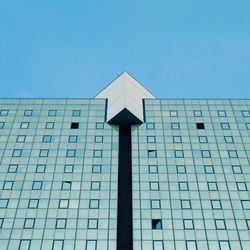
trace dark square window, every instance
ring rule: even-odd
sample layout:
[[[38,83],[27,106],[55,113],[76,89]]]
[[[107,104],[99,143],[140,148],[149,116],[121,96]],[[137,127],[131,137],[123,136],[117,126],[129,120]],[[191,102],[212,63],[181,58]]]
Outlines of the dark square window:
[[[156,165],[149,165],[148,168],[149,173],[153,174],[158,173],[158,166]]]
[[[5,124],[4,122],[0,122],[0,129],[3,129]]]
[[[224,110],[221,110],[217,111],[219,117],[226,117],[226,112]]]
[[[20,239],[20,242],[18,250],[30,250],[31,240],[26,239],[22,239],[21,241]]]
[[[224,136],[225,143],[234,143],[233,137],[231,136]]]
[[[242,169],[240,165],[233,165],[232,167],[233,173],[238,174],[242,174]]]
[[[230,127],[229,123],[221,123],[221,126],[222,130],[229,130],[230,128]]]
[[[71,135],[70,137],[69,135],[68,142],[71,143],[77,143],[77,141],[78,137],[75,135]]]
[[[199,136],[198,139],[199,137],[199,142],[202,143],[208,143],[208,141],[207,136]]]
[[[76,116],[74,117],[79,116],[80,116],[81,112],[80,110],[73,110],[72,112],[72,116]]]
[[[149,130],[154,130],[155,128],[155,124],[153,123],[146,123],[146,129]]]
[[[196,123],[196,128],[200,130],[205,129],[205,127],[204,123]]]
[[[95,136],[95,138],[94,142],[97,143],[102,143],[103,141],[103,136]]]
[[[172,111],[170,111],[170,116],[173,117],[178,117],[178,112],[174,110]]]
[[[50,135],[44,135],[42,141],[42,142],[46,143],[50,143],[52,139],[52,136]]]
[[[238,155],[236,150],[228,150],[229,159],[230,158],[238,158]]]
[[[24,116],[32,116],[33,111],[31,110],[25,110],[24,112]]]
[[[245,210],[250,210],[250,200],[241,200],[242,208]]]
[[[148,150],[148,157],[151,158],[156,158],[157,156],[157,154],[156,150]]]
[[[79,127],[79,123],[77,122],[72,122],[71,125],[71,129],[78,129]]]
[[[89,208],[92,209],[99,209],[99,199],[93,199],[89,200]]]
[[[5,181],[3,186],[3,190],[12,190],[13,188],[13,186],[14,182],[12,181]]]
[[[65,165],[64,168],[64,173],[73,173],[74,167],[74,165]]]
[[[157,230],[161,230],[162,228],[162,220],[160,219],[152,219],[152,229]]]
[[[98,158],[102,157],[102,150],[94,150],[93,152],[93,156],[94,158]]]
[[[220,200],[211,200],[211,205],[212,209],[217,210],[218,210],[222,209],[221,202]]]
[[[56,116],[57,112],[56,110],[49,110],[48,112],[48,116]]]
[[[151,209],[161,209],[161,205],[160,200],[155,199],[151,199],[153,200],[150,200]]]
[[[240,191],[247,191],[247,187],[245,182],[236,182],[237,190]]]
[[[177,173],[180,174],[185,174],[186,172],[186,166],[184,165],[177,165],[176,168]]]
[[[195,110],[194,112],[194,116],[197,117],[202,117],[202,112],[199,110]]]
[[[44,173],[46,168],[46,165],[40,164],[39,163],[36,167],[36,173]]]
[[[34,208],[32,209],[37,208],[38,208],[39,200],[37,199],[30,199],[29,201],[28,208]]]
[[[155,143],[156,141],[155,136],[147,136],[147,142],[150,143]]]
[[[186,240],[186,250],[198,250],[197,243],[195,240]]]
[[[223,219],[215,219],[215,226],[217,230],[225,230],[226,228],[225,220]]]
[[[246,129],[250,130],[250,123],[246,123]]]
[[[178,182],[180,192],[181,191],[188,191],[189,190],[188,183],[189,182]]]
[[[191,209],[191,201],[186,199],[182,200],[181,201],[181,208],[184,209]]]
[[[0,110],[0,116],[7,116],[9,111],[10,110]]]
[[[69,208],[69,199],[60,199],[59,202],[58,208],[63,209],[65,209]]]
[[[92,173],[101,173],[101,165],[93,165],[92,168]]]
[[[184,154],[183,150],[176,150],[174,151],[175,157],[176,158],[184,158]]]
[[[53,240],[52,250],[63,250],[64,248],[64,240]]]
[[[43,182],[41,181],[34,181],[32,186],[32,190],[41,190],[42,188],[42,186]]]
[[[17,142],[25,142],[26,138],[26,136],[24,135],[18,135],[16,141]]]
[[[95,240],[87,240],[86,243],[86,248],[84,249],[89,250],[96,250],[97,248],[97,241]]]
[[[45,124],[45,128],[48,129],[53,129],[54,127],[54,122],[48,122]]]
[[[61,190],[71,190],[71,186],[72,182],[70,181],[63,181],[62,184]]]
[[[66,153],[66,157],[75,157],[76,151],[77,150],[68,149]]]
[[[56,221],[56,227],[54,228],[59,229],[65,229],[66,227],[66,225],[67,219],[58,218]]]
[[[0,218],[0,230],[3,226],[3,224],[4,218]]]
[[[215,182],[209,182],[207,183],[208,187],[208,190],[211,191],[217,191],[218,189],[217,183]]]
[[[182,139],[181,136],[173,136],[173,143],[182,143]]]
[[[204,168],[206,174],[213,174],[214,173],[214,169],[213,165],[205,165]]]
[[[247,228],[249,231],[250,229],[250,219],[248,219],[246,220]]]
[[[91,184],[91,190],[100,190],[100,185],[101,185],[99,181],[92,181]]]
[[[201,150],[202,159],[203,158],[211,158],[211,154],[209,150]]]
[[[35,224],[35,219],[33,218],[29,218],[25,219],[23,228],[26,229],[33,229]]]
[[[194,224],[192,219],[184,219],[183,221],[183,225],[184,229],[190,230],[194,229]]]
[[[97,122],[96,125],[96,129],[104,129],[104,123],[102,122]]]
[[[23,122],[20,124],[20,128],[23,129],[28,129],[29,127],[29,122]]]
[[[16,149],[14,150],[13,151],[12,156],[15,157],[21,157],[22,151],[21,149]]]
[[[8,206],[9,199],[0,199],[0,208],[7,208]]]
[[[39,157],[48,157],[49,153],[49,150],[47,149],[41,149],[39,153]]]
[[[9,173],[16,173],[18,168],[18,165],[14,164],[10,164],[8,170]]]

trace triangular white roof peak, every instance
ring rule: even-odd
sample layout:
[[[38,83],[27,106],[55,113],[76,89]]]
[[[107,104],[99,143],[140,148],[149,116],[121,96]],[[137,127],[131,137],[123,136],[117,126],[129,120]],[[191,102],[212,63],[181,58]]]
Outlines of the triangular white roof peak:
[[[143,107],[142,99],[151,99],[155,97],[138,82],[131,76],[126,72],[124,72],[119,76],[109,85],[94,98],[108,98],[107,117],[107,122],[108,122],[125,109],[126,109],[142,122],[144,122]]]

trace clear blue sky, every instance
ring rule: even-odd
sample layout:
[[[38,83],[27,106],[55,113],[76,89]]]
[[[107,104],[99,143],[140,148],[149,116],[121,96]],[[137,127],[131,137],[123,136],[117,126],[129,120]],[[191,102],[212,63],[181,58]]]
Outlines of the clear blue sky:
[[[158,97],[177,98],[197,98],[201,97],[216,98],[250,98],[250,0],[144,0],[95,0],[0,0],[0,97],[92,97],[115,78],[119,72],[127,71]]]

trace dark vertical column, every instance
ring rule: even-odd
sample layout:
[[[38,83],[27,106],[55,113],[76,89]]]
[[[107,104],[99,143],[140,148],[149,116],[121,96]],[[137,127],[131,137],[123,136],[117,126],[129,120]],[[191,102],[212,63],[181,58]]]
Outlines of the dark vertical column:
[[[131,125],[119,125],[119,143],[118,176],[118,207],[117,230],[117,250],[133,250],[133,239],[132,216],[132,163],[131,140]]]

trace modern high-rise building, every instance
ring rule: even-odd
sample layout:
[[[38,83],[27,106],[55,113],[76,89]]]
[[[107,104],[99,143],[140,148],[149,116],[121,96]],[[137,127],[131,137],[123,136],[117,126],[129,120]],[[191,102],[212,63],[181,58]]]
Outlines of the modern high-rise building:
[[[158,99],[127,73],[123,73],[93,99],[0,99],[0,250],[51,250],[133,250],[250,250],[250,100],[208,99]]]

